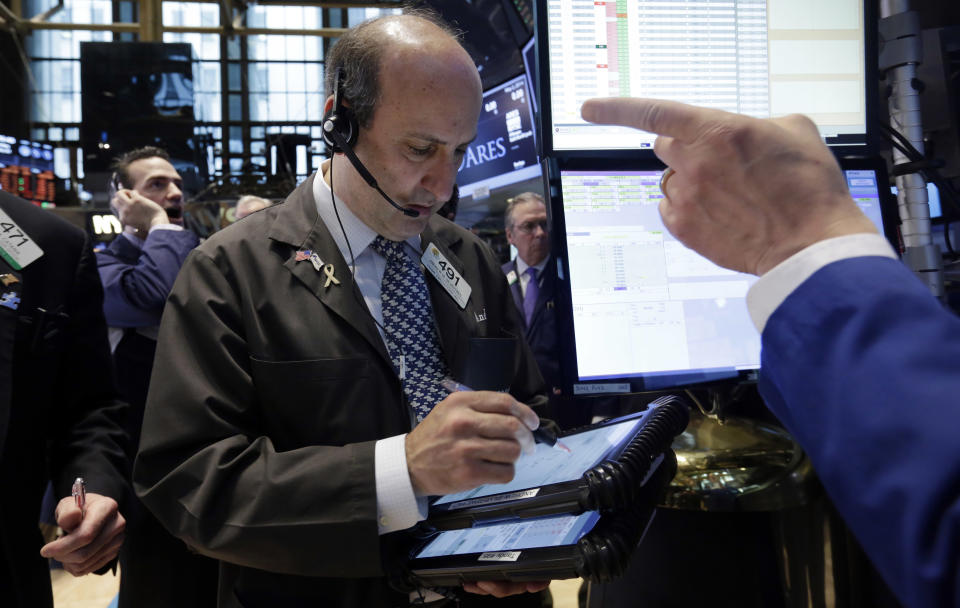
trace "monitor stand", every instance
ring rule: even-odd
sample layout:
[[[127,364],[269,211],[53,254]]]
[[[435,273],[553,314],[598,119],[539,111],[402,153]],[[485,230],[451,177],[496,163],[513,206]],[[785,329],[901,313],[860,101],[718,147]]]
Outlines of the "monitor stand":
[[[713,386],[705,389],[685,389],[685,393],[703,415],[717,422],[722,425],[729,416],[733,406],[743,400],[746,387],[742,382],[728,385]]]

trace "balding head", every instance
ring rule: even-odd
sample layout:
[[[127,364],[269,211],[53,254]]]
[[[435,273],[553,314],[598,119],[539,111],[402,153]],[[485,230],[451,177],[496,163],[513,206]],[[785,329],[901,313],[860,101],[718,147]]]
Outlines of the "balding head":
[[[369,173],[376,177],[387,196],[408,211],[400,214],[374,190],[368,187],[355,165],[341,154],[334,154],[323,178],[367,226],[388,239],[400,241],[422,232],[430,218],[453,194],[458,169],[471,140],[475,139],[482,98],[482,88],[476,65],[447,29],[417,15],[389,16],[362,25],[340,40],[328,58],[328,86],[334,86],[338,69],[342,69],[341,102],[355,112],[359,128],[353,152]],[[324,107],[329,111],[335,99],[330,95]]]
[[[480,79],[473,61],[457,40],[458,34],[441,20],[435,13],[421,9],[408,11],[401,15],[391,15],[370,20],[351,29],[341,37],[327,56],[325,85],[327,97],[334,94],[338,70],[342,70],[343,79],[341,92],[345,105],[349,106],[361,127],[368,127],[382,97],[382,76],[385,70],[400,69],[404,66],[417,66],[424,62],[447,62],[439,67],[456,67],[475,81],[480,91]]]

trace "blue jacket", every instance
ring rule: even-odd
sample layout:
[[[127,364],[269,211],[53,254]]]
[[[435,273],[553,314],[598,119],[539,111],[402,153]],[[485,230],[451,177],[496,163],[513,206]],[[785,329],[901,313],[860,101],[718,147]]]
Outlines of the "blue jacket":
[[[877,257],[862,257],[831,263],[814,274],[789,296],[771,316],[762,335],[762,369],[759,388],[767,404],[806,449],[830,496],[888,584],[906,606],[913,608],[960,606],[960,333],[960,320],[942,307],[899,261]]]
[[[97,253],[97,266],[104,289],[104,311],[108,327],[146,327],[159,325],[164,305],[179,270],[190,251],[200,243],[195,233],[185,230],[153,230],[148,236],[141,251],[122,234],[115,238],[104,251]]]

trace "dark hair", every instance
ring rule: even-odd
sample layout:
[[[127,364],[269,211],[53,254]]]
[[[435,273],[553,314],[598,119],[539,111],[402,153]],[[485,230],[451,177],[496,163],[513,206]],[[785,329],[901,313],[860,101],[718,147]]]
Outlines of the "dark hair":
[[[380,99],[379,73],[389,38],[383,35],[383,26],[386,22],[406,19],[412,17],[424,20],[438,27],[453,39],[459,39],[460,34],[443,21],[439,15],[430,8],[405,8],[402,15],[389,15],[368,20],[348,30],[335,44],[327,56],[325,63],[325,97],[332,95],[336,86],[337,70],[341,69],[343,73],[342,97],[356,117],[358,126],[368,128]]]
[[[145,146],[127,152],[115,158],[110,167],[119,183],[124,188],[133,188],[135,184],[131,183],[128,169],[133,162],[144,159],[158,157],[169,162],[170,158],[169,154],[164,150],[160,148],[152,146]]]
[[[516,207],[522,204],[532,202],[538,202],[545,205],[544,197],[538,193],[534,192],[524,192],[507,200],[507,205],[505,209],[504,216],[505,227],[510,230],[513,226],[513,214]]]

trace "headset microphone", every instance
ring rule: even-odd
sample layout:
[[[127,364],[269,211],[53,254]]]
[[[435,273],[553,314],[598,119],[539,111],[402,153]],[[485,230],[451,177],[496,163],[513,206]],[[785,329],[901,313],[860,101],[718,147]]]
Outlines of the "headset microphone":
[[[330,119],[323,122],[323,132],[324,138],[330,137],[337,145],[336,151],[343,152],[363,179],[374,189],[393,207],[408,217],[414,218],[419,217],[419,213],[411,209],[407,209],[401,206],[390,198],[379,186],[375,179],[365,167],[356,155],[351,147]]]
[[[393,207],[408,217],[414,218],[419,217],[419,212],[404,208],[390,198],[379,186],[374,178],[356,155],[351,144],[356,141],[359,130],[359,126],[355,118],[348,108],[342,104],[341,91],[343,80],[343,69],[338,67],[336,77],[336,84],[334,92],[334,106],[331,112],[324,117],[321,134],[327,146],[333,153],[342,152],[346,155],[350,162],[366,183],[374,189]]]

